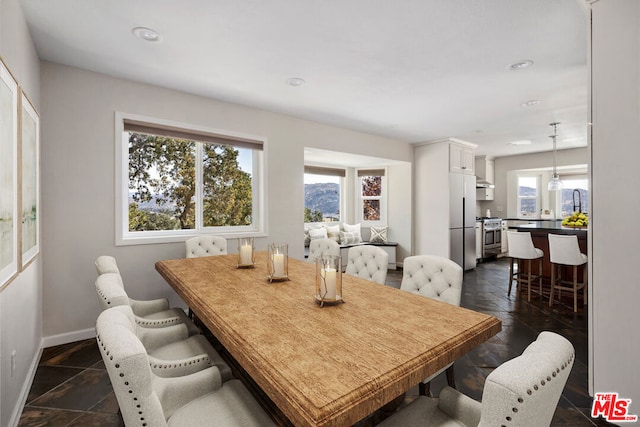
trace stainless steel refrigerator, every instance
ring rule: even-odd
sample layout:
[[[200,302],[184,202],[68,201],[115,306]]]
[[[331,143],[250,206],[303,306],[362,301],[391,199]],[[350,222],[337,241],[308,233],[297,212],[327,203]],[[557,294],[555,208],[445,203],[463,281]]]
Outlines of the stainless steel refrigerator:
[[[476,204],[476,176],[455,173],[449,173],[450,200],[450,258],[461,266],[465,270],[469,270],[476,267],[475,245],[476,236],[475,232]]]

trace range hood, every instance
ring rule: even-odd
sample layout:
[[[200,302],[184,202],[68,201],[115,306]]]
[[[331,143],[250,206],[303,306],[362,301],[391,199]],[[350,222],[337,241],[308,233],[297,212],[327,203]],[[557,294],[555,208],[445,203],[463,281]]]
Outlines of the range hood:
[[[477,179],[476,182],[476,188],[495,188],[495,185],[485,180],[481,179]]]

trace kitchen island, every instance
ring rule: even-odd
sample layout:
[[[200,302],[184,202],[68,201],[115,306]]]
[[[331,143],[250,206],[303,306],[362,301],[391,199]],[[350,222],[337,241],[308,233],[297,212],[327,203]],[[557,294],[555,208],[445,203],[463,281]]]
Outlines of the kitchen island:
[[[544,252],[543,261],[543,293],[549,294],[551,278],[551,265],[549,257],[548,234],[572,235],[576,235],[578,239],[578,244],[582,253],[587,254],[587,239],[588,227],[582,227],[579,228],[562,226],[560,221],[540,221],[533,223],[509,226],[509,231],[530,232],[534,246],[540,249]],[[562,276],[564,280],[573,280],[571,269],[563,268]],[[583,282],[583,269],[578,269],[578,282]],[[538,287],[532,285],[532,291]],[[562,295],[569,294],[565,291]],[[581,291],[578,296],[581,297],[582,293]]]
[[[514,229],[520,231],[531,231],[533,236],[534,230],[538,235],[538,232],[545,232],[548,234],[577,234],[579,241],[582,235],[586,242],[587,231],[587,227],[570,227],[562,226],[560,220],[541,220],[527,224],[515,225],[509,227],[509,229]]]

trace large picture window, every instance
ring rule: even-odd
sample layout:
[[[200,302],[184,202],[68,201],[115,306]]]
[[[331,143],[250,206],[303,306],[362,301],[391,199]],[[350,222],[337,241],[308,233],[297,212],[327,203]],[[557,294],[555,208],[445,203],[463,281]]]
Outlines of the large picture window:
[[[344,193],[342,189],[346,173],[344,169],[331,168],[311,166],[305,166],[304,185],[305,200],[304,201],[304,223],[321,222],[340,222],[343,209]]]
[[[117,236],[118,244],[178,241],[200,232],[209,232],[228,236],[263,233],[262,216],[262,188],[261,181],[263,140],[257,138],[119,114],[116,123],[120,137],[119,146],[119,208]]]

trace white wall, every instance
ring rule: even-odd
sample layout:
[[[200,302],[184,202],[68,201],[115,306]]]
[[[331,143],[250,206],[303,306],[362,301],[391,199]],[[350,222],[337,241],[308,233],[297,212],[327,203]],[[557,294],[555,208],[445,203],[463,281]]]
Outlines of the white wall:
[[[592,336],[591,378],[593,382],[592,392],[618,392],[621,398],[632,399],[631,414],[640,415],[640,371],[637,366],[640,343],[638,337],[640,290],[638,283],[638,243],[640,239],[640,229],[631,218],[640,210],[640,199],[637,188],[639,181],[638,160],[640,156],[640,23],[640,3],[636,0],[601,0],[592,4],[592,168],[592,190],[590,231],[592,239],[590,250],[591,302],[590,306]]]
[[[487,208],[491,210],[492,215],[505,218],[514,216],[514,212],[508,212],[509,176],[509,172],[519,170],[547,168],[553,166],[553,156],[552,152],[537,153],[499,157],[495,157],[494,168],[494,177],[495,181],[494,200],[478,202],[480,212],[485,212]],[[557,150],[557,167],[567,166],[588,164],[589,160],[589,155],[588,148],[580,148],[561,150]],[[547,205],[544,205],[540,208],[545,209],[549,208],[547,201]],[[546,183],[542,188],[546,188]]]
[[[397,255],[397,261],[401,264],[404,258],[412,255],[412,248],[411,244],[413,231],[411,226],[413,217],[412,204],[412,167],[411,163],[397,164],[389,165],[387,170],[388,174],[388,209],[389,241],[398,242]]]
[[[43,134],[49,143],[43,149],[43,208],[47,214],[43,220],[44,286],[44,335],[50,343],[64,342],[91,334],[100,309],[94,286],[95,277],[94,258],[102,253],[116,256],[129,292],[133,298],[169,297],[176,306],[181,303],[154,269],[156,260],[184,257],[184,245],[180,243],[114,247],[114,110],[262,136],[268,139],[267,161],[268,237],[257,241],[257,249],[265,249],[267,242],[280,241],[289,243],[290,256],[302,258],[304,146],[411,162],[413,152],[409,144],[375,136],[319,124],[286,116],[236,105],[45,62],[42,66]],[[410,248],[411,225],[400,220],[390,226],[403,228],[397,232],[403,247]],[[402,172],[393,184],[397,188],[411,188],[410,173]],[[410,211],[410,197],[400,196],[394,209]]]
[[[40,355],[42,315],[42,256],[38,255],[34,261],[9,284],[0,291],[0,425],[5,426],[16,425],[20,410],[29,390],[29,380],[32,376]],[[18,0],[0,0],[0,54],[19,84],[34,104],[36,109],[40,110],[40,94],[39,61]],[[14,350],[16,354],[16,369],[11,377],[11,354]]]
[[[414,204],[413,208],[414,216],[414,254],[427,255],[435,255],[450,258],[449,215],[449,143],[441,142],[416,146],[414,152]]]

